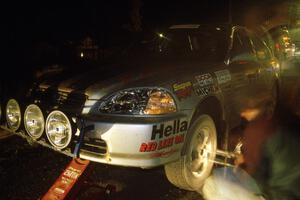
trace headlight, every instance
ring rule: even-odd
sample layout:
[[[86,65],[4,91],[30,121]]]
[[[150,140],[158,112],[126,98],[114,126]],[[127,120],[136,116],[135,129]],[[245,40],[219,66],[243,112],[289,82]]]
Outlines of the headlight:
[[[169,113],[176,112],[176,107],[175,102],[171,95],[166,91],[162,89],[146,88],[135,88],[121,91],[114,94],[110,96],[101,103],[99,110],[101,113],[118,114],[134,114],[138,115],[151,114],[165,114]]]
[[[37,105],[31,104],[26,109],[24,115],[24,122],[25,128],[27,132],[32,138],[37,139],[41,137],[44,131],[44,123],[45,123],[43,114],[41,110]]]
[[[11,130],[15,131],[20,127],[21,121],[21,112],[20,107],[18,103],[15,99],[10,99],[7,104],[6,109],[6,117],[8,125]]]
[[[150,96],[145,110],[144,111],[145,114],[162,114],[176,112],[176,108],[175,103],[172,97],[167,93],[163,91],[154,91],[150,93]]]
[[[72,128],[70,122],[68,118],[63,112],[59,111],[52,111],[48,116],[46,122],[46,134],[49,141],[52,145],[58,149],[62,149],[68,146],[71,140],[72,134]]]

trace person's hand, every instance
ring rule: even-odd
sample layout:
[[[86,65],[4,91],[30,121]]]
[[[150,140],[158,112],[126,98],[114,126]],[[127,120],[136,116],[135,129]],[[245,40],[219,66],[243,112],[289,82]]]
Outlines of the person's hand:
[[[245,164],[245,160],[243,154],[236,154],[236,157],[234,161],[234,165],[238,167],[241,166]]]

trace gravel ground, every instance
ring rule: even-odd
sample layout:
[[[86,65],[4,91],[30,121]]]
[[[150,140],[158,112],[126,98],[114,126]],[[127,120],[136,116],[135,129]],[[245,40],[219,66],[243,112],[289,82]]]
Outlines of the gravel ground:
[[[37,199],[47,192],[50,187],[71,160],[71,158],[53,151],[41,146],[31,146],[23,139],[17,136],[13,136],[0,141],[0,182],[1,188],[0,199]],[[155,199],[160,200],[201,200],[202,198],[198,193],[181,190],[175,187],[168,182],[163,172],[163,168],[158,168],[147,170],[132,168],[117,167],[98,164],[93,164],[90,179],[97,184],[105,184],[110,183],[116,185],[117,191],[108,199],[115,200],[131,200],[136,199],[151,200]],[[84,199],[83,197],[77,199]]]

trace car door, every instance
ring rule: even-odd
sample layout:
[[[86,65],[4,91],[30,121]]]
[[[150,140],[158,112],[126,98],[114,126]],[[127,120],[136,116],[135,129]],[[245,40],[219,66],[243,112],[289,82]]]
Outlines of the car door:
[[[250,108],[254,106],[256,97],[258,79],[260,66],[256,58],[255,52],[253,48],[249,33],[245,28],[239,27],[235,27],[232,32],[231,36],[231,44],[229,50],[227,62],[229,72],[231,76],[230,87],[230,91],[226,92],[224,95],[226,110],[228,114],[227,118],[230,124],[231,129],[236,126],[240,123],[241,119],[241,113]]]

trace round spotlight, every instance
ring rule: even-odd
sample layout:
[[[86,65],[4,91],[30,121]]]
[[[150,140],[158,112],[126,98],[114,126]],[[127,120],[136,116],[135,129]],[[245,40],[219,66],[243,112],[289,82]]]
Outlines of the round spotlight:
[[[10,99],[7,104],[6,109],[6,117],[8,126],[11,130],[16,131],[20,127],[21,121],[21,112],[20,107],[18,103],[15,99]]]
[[[41,110],[37,105],[33,104],[30,104],[26,109],[24,115],[24,122],[25,128],[28,134],[34,139],[39,139],[42,135],[44,131],[44,126],[45,122],[43,114]]]
[[[48,116],[46,122],[46,134],[49,141],[52,145],[58,149],[62,149],[68,146],[71,140],[72,136],[72,128],[70,122],[68,118],[63,112],[59,111],[52,111]]]

